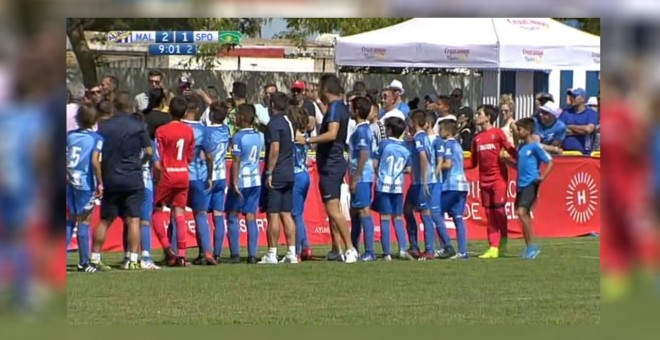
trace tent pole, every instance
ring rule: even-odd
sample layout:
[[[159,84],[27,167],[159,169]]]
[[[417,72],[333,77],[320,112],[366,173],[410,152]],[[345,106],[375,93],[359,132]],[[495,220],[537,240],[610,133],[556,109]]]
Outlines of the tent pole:
[[[493,105],[497,106],[498,104],[499,99],[501,95],[501,68],[498,68],[497,71],[497,89],[496,96],[494,100],[494,104]],[[498,128],[500,120],[498,119],[495,123]]]

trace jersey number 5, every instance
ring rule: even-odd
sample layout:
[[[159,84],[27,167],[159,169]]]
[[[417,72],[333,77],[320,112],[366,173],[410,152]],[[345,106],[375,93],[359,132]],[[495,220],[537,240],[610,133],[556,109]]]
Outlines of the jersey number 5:
[[[74,146],[70,148],[69,160],[68,167],[70,168],[74,168],[77,166],[80,161],[81,154],[81,148],[76,146]]]

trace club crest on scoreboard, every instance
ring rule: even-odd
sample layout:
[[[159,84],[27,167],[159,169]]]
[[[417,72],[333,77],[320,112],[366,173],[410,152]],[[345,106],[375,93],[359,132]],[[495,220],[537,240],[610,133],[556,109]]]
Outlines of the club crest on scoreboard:
[[[131,31],[110,31],[107,36],[108,40],[108,42],[117,43],[129,43],[131,39]]]

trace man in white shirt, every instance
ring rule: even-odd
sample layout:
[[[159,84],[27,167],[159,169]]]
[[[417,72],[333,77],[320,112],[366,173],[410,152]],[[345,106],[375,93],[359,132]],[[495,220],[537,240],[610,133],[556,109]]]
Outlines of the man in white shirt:
[[[76,121],[76,116],[80,105],[79,103],[84,99],[85,93],[85,89],[83,85],[79,83],[74,83],[70,85],[68,90],[69,94],[68,102],[66,108],[66,112],[67,116],[66,118],[67,132],[78,129],[78,125]]]
[[[163,88],[163,76],[161,72],[157,70],[150,70],[148,73],[148,88],[151,89],[159,88]],[[148,95],[149,89],[135,96],[134,101],[134,108],[135,112],[141,112],[147,108],[149,100]]]
[[[399,109],[399,98],[396,94],[394,89],[389,88],[384,90],[382,94],[382,98],[383,108],[381,109],[382,115],[380,118],[381,121],[384,121],[389,118],[394,117],[399,118],[405,121],[406,117],[404,113]]]

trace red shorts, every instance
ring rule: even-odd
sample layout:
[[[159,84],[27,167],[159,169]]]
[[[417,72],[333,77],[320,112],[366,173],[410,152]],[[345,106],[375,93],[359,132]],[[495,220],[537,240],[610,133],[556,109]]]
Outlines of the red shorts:
[[[487,187],[481,187],[480,192],[482,204],[484,208],[504,206],[506,204],[507,192],[507,186],[505,182],[500,183],[496,183],[492,184]]]
[[[189,187],[181,188],[175,188],[167,186],[157,186],[155,194],[155,205],[158,206],[166,205],[170,206],[175,207],[185,208],[187,204]]]

